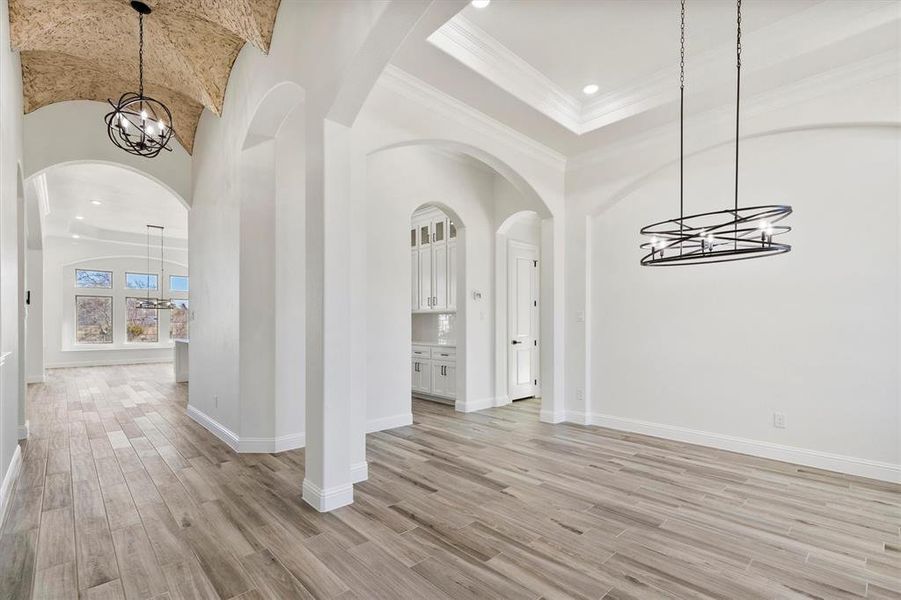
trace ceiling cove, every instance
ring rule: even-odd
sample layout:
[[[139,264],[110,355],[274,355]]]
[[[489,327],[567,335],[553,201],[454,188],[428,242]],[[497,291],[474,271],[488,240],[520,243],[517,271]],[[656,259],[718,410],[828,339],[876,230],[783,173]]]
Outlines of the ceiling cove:
[[[12,45],[20,52],[23,76],[24,111],[28,113],[52,103],[73,100],[92,100],[106,102],[135,87],[138,62],[138,22],[127,0],[79,0],[76,5],[42,0],[9,0]],[[175,135],[188,152],[192,151],[195,132],[203,107],[221,115],[227,82],[233,63],[246,42],[267,53],[280,0],[157,0],[146,3],[154,10],[145,21],[145,87],[148,94],[164,102],[172,110]]]

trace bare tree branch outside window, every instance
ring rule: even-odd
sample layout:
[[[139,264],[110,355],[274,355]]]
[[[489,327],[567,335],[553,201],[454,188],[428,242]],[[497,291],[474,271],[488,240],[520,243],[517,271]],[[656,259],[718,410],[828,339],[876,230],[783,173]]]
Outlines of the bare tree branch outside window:
[[[113,324],[112,297],[104,296],[76,296],[76,343],[113,343]]]

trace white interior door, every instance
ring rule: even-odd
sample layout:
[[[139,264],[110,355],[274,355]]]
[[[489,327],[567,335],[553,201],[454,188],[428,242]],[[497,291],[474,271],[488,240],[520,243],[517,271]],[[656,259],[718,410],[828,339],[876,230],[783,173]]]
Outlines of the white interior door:
[[[537,247],[510,240],[508,251],[508,333],[509,340],[508,369],[509,374],[508,395],[511,401],[536,395],[538,387],[538,305],[538,252]]]

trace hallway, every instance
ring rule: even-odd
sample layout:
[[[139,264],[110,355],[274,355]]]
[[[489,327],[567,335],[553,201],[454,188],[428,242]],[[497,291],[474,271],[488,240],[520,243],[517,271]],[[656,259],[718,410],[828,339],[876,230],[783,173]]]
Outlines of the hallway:
[[[434,403],[415,401],[413,426],[368,436],[369,480],[355,487],[355,504],[330,513],[319,514],[300,499],[304,451],[267,455],[237,455],[184,414],[187,386],[173,383],[169,364],[51,370],[46,384],[30,386],[31,435],[11,510],[0,537],[0,598],[75,598],[80,590],[88,598],[467,598],[800,597],[897,597],[901,517],[896,486],[604,429],[539,423],[537,400],[467,415]]]

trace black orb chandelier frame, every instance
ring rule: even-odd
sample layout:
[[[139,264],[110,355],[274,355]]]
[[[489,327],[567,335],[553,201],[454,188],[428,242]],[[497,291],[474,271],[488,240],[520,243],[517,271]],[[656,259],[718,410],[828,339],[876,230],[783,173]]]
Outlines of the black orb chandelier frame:
[[[125,92],[116,103],[108,99],[113,110],[105,115],[109,139],[118,147],[134,155],[150,158],[157,157],[162,150],[172,151],[168,144],[173,134],[171,111],[165,104],[144,94],[144,76],[143,61],[144,35],[143,20],[145,15],[150,14],[151,8],[143,2],[132,0],[130,4],[139,16],[139,92]]]
[[[739,208],[739,119],[741,48],[741,0],[737,0],[736,64],[737,70],[735,134],[735,171],[734,206],[728,209],[684,216],[684,88],[685,22],[685,0],[681,0],[680,68],[680,160],[679,217],[644,226],[639,232],[651,239],[639,246],[648,253],[640,259],[643,266],[671,266],[726,262],[781,254],[791,251],[791,245],[774,241],[774,237],[790,232],[790,226],[777,224],[793,213],[790,205],[771,205]]]

